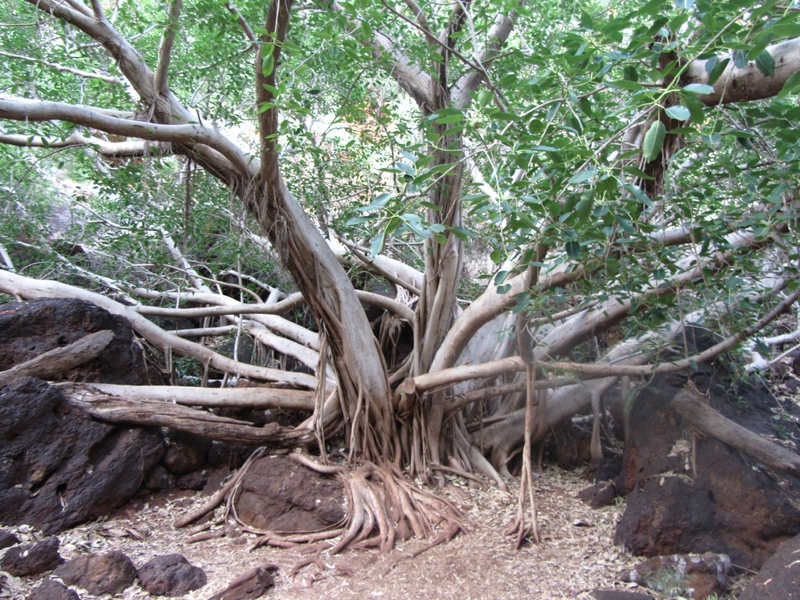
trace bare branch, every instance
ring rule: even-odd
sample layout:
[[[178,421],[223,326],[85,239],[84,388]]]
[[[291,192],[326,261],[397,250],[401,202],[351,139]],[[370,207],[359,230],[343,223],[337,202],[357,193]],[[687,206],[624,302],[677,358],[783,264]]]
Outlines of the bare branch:
[[[12,134],[0,133],[0,143],[23,147],[58,148],[83,147],[91,147],[104,156],[112,157],[143,156],[149,152],[149,142],[141,141],[110,142],[93,136],[87,136],[76,130],[65,139],[50,139],[39,136],[29,136],[22,134]],[[159,155],[171,154],[171,148],[166,144],[159,148]]]
[[[85,71],[41,59],[34,58],[8,52],[0,51],[0,55],[5,57],[43,65],[60,71],[70,73],[83,78],[92,79],[98,79],[111,84],[120,85],[125,85],[126,81],[121,78],[110,76],[105,74]]]
[[[157,91],[161,96],[166,96],[169,90],[168,85],[168,73],[171,57],[171,53],[176,34],[179,28],[179,20],[182,4],[182,0],[169,0],[168,20],[159,50],[158,63],[155,78]]]
[[[252,29],[236,6],[234,6],[232,2],[226,2],[225,5],[229,12],[236,16],[239,24],[246,36],[252,43],[251,49],[256,50],[257,48],[257,39]]]

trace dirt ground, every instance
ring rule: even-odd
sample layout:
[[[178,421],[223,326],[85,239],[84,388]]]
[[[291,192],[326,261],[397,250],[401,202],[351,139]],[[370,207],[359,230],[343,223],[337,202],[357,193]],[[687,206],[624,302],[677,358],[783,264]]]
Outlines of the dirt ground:
[[[198,493],[138,497],[115,516],[61,533],[61,554],[66,560],[88,552],[102,553],[115,549],[125,552],[137,567],[158,554],[181,553],[193,564],[202,567],[208,576],[208,585],[185,596],[186,600],[207,599],[247,570],[260,565],[277,565],[276,584],[264,598],[279,598],[283,600],[369,598],[402,599],[590,599],[592,589],[636,589],[617,580],[620,572],[638,561],[613,544],[614,528],[624,509],[624,503],[594,511],[576,498],[577,492],[588,484],[576,473],[550,468],[535,482],[542,543],[513,550],[513,539],[504,535],[504,530],[513,522],[517,508],[515,485],[506,494],[493,486],[485,490],[469,488],[463,479],[449,476],[445,495],[463,509],[471,531],[413,558],[408,553],[426,544],[414,538],[383,555],[376,550],[347,551],[334,557],[322,552],[317,563],[303,567],[292,577],[293,568],[310,557],[301,547],[286,549],[263,547],[250,551],[256,537],[243,532],[231,521],[206,531],[228,530],[232,534],[193,543],[189,540],[201,527],[173,528],[173,521],[208,499]],[[23,598],[39,581],[12,579],[0,597]],[[120,595],[127,600],[152,598],[136,584]],[[24,542],[34,541],[34,532],[25,527],[13,529]],[[93,598],[83,591],[81,598]]]

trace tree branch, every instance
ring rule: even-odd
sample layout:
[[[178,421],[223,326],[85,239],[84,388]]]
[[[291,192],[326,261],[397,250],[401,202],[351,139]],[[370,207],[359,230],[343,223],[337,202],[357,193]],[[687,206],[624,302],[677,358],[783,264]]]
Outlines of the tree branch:
[[[111,84],[120,85],[127,85],[124,79],[99,73],[89,72],[44,60],[7,52],[0,50],[0,56],[40,64],[64,72],[70,73],[83,78],[92,79],[98,79]]]
[[[757,100],[772,97],[779,93],[790,76],[800,71],[800,36],[765,48],[772,56],[774,63],[774,76],[767,76],[760,71],[753,60],[741,69],[737,68],[732,59],[713,86],[714,90],[713,94],[697,95],[704,104],[711,106],[736,102]],[[707,60],[696,59],[689,64],[686,74],[685,82],[707,84],[709,80],[709,74],[706,70]]]
[[[110,142],[94,136],[87,136],[76,130],[65,139],[50,139],[40,136],[30,136],[22,134],[12,134],[0,133],[0,143],[23,147],[58,148],[83,147],[90,146],[104,156],[111,157],[133,157],[144,156],[148,151],[149,142],[140,141]],[[159,148],[160,155],[171,154],[171,149],[167,143]]]
[[[168,20],[159,50],[157,68],[155,77],[156,87],[159,95],[166,96],[169,90],[168,85],[168,71],[171,58],[171,52],[179,25],[179,20],[182,4],[182,0],[169,0]]]

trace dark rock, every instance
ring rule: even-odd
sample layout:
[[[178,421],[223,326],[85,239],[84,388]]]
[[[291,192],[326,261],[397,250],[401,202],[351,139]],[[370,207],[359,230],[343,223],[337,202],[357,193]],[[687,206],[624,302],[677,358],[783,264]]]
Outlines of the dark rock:
[[[7,548],[14,545],[18,544],[20,541],[15,535],[10,532],[4,530],[0,530],[0,550]]]
[[[800,535],[781,543],[774,555],[766,561],[757,575],[741,593],[738,600],[800,600]]]
[[[113,551],[103,555],[85,555],[72,560],[62,565],[55,570],[54,574],[67,584],[87,590],[91,594],[97,596],[104,594],[114,595],[132,585],[136,577],[136,570],[131,560],[123,552]]]
[[[591,593],[596,600],[654,600],[653,596],[647,594],[634,592],[611,590],[595,590]]]
[[[199,491],[203,490],[209,478],[208,472],[204,470],[193,472],[178,478],[176,482],[178,489]]]
[[[27,600],[80,600],[79,594],[55,580],[47,579],[40,584],[31,594],[27,596]]]
[[[83,411],[70,405],[58,389],[36,379],[21,378],[0,389],[0,522],[10,524],[30,524],[50,535],[74,525],[106,514],[130,498],[140,487],[149,471],[160,459],[164,451],[164,443],[159,429],[123,429],[95,421]]]
[[[155,492],[166,491],[173,489],[175,486],[175,477],[161,464],[157,464],[151,471],[144,484],[145,489]]]
[[[685,591],[691,599],[702,600],[719,591],[727,590],[729,586],[728,576],[732,568],[731,561],[727,555],[721,554],[707,553],[699,556],[678,555],[654,557],[637,564],[633,569],[622,574],[622,580],[635,582],[658,592],[671,595],[677,590]]]
[[[167,434],[168,442],[168,448],[162,462],[169,471],[176,475],[184,475],[202,468],[206,463],[212,442],[190,433],[170,429]]]
[[[277,567],[270,565],[263,567],[258,567],[245,573],[230,583],[226,589],[212,596],[209,600],[251,600],[262,596],[268,589],[274,585],[274,579],[271,573],[277,570]]]
[[[166,383],[160,371],[155,368],[148,369],[140,347],[134,340],[133,331],[128,322],[122,317],[113,315],[91,303],[79,300],[46,298],[27,302],[3,304],[0,310],[0,370],[5,370],[15,365],[36,357],[50,350],[76,342],[87,334],[109,329],[114,332],[114,338],[100,356],[71,370],[63,375],[64,380],[140,385]]]
[[[568,422],[552,430],[546,441],[546,455],[548,460],[557,464],[562,470],[574,470],[589,464],[591,460],[590,444],[591,440],[591,430],[580,426],[573,422]]]
[[[211,495],[215,493],[219,490],[230,475],[230,470],[226,467],[220,467],[222,468],[210,469],[208,479],[202,491],[204,495]]]
[[[20,577],[36,575],[53,569],[64,562],[58,551],[60,543],[59,539],[55,537],[49,537],[39,542],[10,548],[3,557],[0,568],[12,575]]]
[[[208,465],[217,468],[227,468],[231,470],[235,470],[241,467],[253,451],[252,447],[213,441],[208,456]]]
[[[581,490],[578,494],[578,498],[587,503],[591,508],[596,509],[612,505],[617,494],[615,484],[610,481],[604,481]]]
[[[685,386],[686,376],[656,376],[639,394],[630,411],[630,435],[625,449],[622,472],[615,482],[620,493],[627,494],[627,507],[616,531],[615,543],[622,544],[634,554],[649,556],[683,553],[715,552],[729,555],[735,564],[751,569],[758,569],[781,542],[800,532],[800,480],[769,472],[731,448],[712,438],[697,436],[693,454],[693,437],[682,418],[670,408],[672,398]],[[736,396],[727,395],[731,384],[712,377],[712,366],[702,366],[691,378],[702,391],[708,390],[710,404],[728,418],[765,437],[777,438],[779,433],[775,417],[776,402],[766,391],[755,386],[740,385]]]
[[[622,463],[619,458],[611,457],[605,458],[593,459],[586,468],[581,477],[593,483],[603,482],[611,480],[618,476],[622,468]]]
[[[344,516],[344,492],[342,484],[336,479],[323,476],[301,465],[287,456],[269,456],[254,461],[242,479],[242,492],[237,501],[237,514],[242,521],[256,528],[287,532],[315,531],[323,529],[339,522]]]
[[[140,584],[148,593],[161,596],[178,596],[200,588],[206,584],[207,578],[205,573],[201,568],[191,565],[182,555],[176,554],[156,556],[142,566],[137,572]]]

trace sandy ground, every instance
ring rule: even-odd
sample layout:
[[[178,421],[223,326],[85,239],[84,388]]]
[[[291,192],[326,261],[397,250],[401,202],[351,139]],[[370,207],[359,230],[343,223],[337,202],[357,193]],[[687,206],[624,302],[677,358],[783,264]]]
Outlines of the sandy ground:
[[[62,557],[69,559],[88,552],[102,553],[115,549],[125,552],[137,567],[156,555],[181,552],[192,564],[202,567],[208,575],[208,585],[186,596],[187,600],[204,599],[225,588],[230,581],[253,567],[266,564],[277,564],[276,585],[266,597],[286,599],[392,598],[484,599],[523,598],[590,598],[593,589],[628,589],[629,584],[615,583],[621,570],[637,562],[613,543],[614,528],[625,507],[621,504],[594,511],[574,497],[586,484],[577,474],[550,468],[536,483],[540,530],[544,541],[514,551],[513,540],[503,532],[513,521],[517,511],[516,487],[505,493],[494,487],[473,490],[459,477],[449,477],[445,495],[464,511],[470,532],[412,558],[408,553],[426,544],[414,539],[399,545],[394,551],[382,554],[375,550],[348,551],[332,557],[323,552],[316,564],[310,564],[291,577],[292,568],[309,557],[301,548],[281,549],[262,547],[251,551],[255,538],[229,523],[227,528],[233,535],[191,543],[189,539],[199,528],[174,529],[171,522],[208,499],[200,494],[137,498],[116,516],[79,527],[60,534]],[[12,578],[0,597],[22,598],[39,583],[37,579],[23,580]],[[126,599],[149,598],[146,592],[135,584],[120,596]],[[13,529],[26,543],[38,537],[27,527]],[[83,592],[81,598],[92,598]]]

